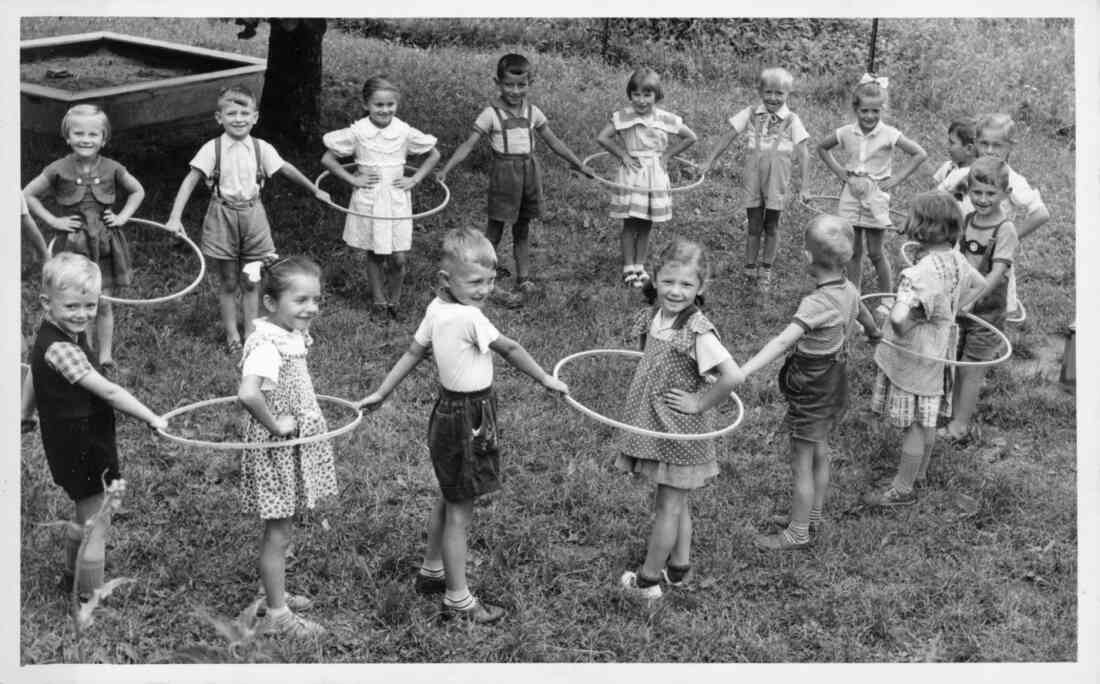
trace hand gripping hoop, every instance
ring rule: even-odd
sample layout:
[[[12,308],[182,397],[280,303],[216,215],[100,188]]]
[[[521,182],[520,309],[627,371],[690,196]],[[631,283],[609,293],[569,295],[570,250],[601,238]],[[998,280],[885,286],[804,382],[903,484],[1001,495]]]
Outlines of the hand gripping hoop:
[[[799,198],[799,204],[816,214],[822,214],[829,213],[809,204],[815,202],[826,202],[824,201],[838,202],[840,198],[838,195],[830,195],[822,194],[820,195],[809,195],[805,199]],[[895,219],[899,219],[903,221],[907,218],[907,213],[897,209],[892,208],[888,211]],[[897,232],[901,232],[902,229],[895,226],[882,227],[879,229]]]
[[[377,216],[354,211],[330,201],[320,200],[326,205],[350,215],[375,220],[388,220],[392,221],[405,220],[416,220],[425,218],[440,212],[448,205],[451,196],[450,191],[446,184],[434,175],[433,179],[443,188],[444,197],[441,203],[435,207],[425,211],[405,216]],[[314,180],[314,185],[319,188],[321,182],[331,173],[326,169]],[[341,165],[345,168],[358,166],[358,162],[352,162]],[[417,167],[406,165],[406,169],[415,171]]]
[[[302,445],[334,438],[355,429],[363,418],[363,412],[352,401],[325,395],[316,395],[318,400],[331,402],[356,411],[356,418],[346,425],[320,434],[277,441],[263,442],[216,442],[188,438],[171,434],[163,429],[156,430],[160,435],[173,441],[187,445],[220,450],[244,450],[289,447]],[[226,396],[196,402],[172,410],[161,416],[167,421],[179,415],[212,405],[235,403],[239,401],[236,396]]]
[[[163,224],[149,220],[132,217],[127,222],[146,225],[164,230],[176,236],[185,242],[192,250],[198,259],[200,266],[198,275],[190,284],[175,293],[159,297],[144,299],[135,299],[101,295],[100,300],[108,302],[127,305],[148,305],[164,303],[181,297],[187,294],[197,287],[202,282],[206,271],[205,260],[199,247],[184,232],[176,233],[170,230]],[[47,250],[52,256],[56,237],[51,239],[47,246]]]
[[[582,413],[597,421],[613,427],[644,436],[682,441],[715,439],[731,432],[739,426],[744,416],[743,403],[735,392],[731,392],[730,397],[738,407],[738,418],[731,424],[721,429],[704,433],[667,433],[650,430],[618,421],[603,415],[583,405],[567,394],[564,398],[573,407]],[[555,366],[552,375],[558,380],[560,369],[571,361],[590,356],[609,354],[636,357],[644,356],[641,351],[618,349],[596,349],[581,351],[562,358]]]
[[[978,367],[998,365],[1011,358],[1013,351],[1012,345],[1007,336],[993,325],[977,316],[967,312],[959,312],[963,316],[969,318],[984,327],[994,332],[1001,338],[1006,350],[1002,356],[996,359],[988,361],[962,361],[939,358],[926,355],[901,346],[884,338],[879,342],[914,357],[942,363],[952,366],[969,367]],[[872,298],[893,297],[895,293],[868,293],[861,296],[861,301]]]
[[[920,243],[913,241],[907,241],[900,246],[899,251],[903,261],[909,266],[914,265],[914,261],[906,250],[918,247]],[[1006,322],[1017,324],[1027,321],[1027,311],[1022,301],[1017,298],[1018,309],[1015,316],[1010,317],[1006,317]]]
[[[660,189],[625,185],[599,176],[594,176],[595,180],[603,184],[616,189],[634,192],[647,193],[664,191]],[[704,182],[705,178],[705,174],[701,174],[698,179],[688,185],[670,188],[666,191],[671,194],[686,192],[695,188]],[[590,161],[602,156],[608,156],[608,151],[601,151],[593,154],[582,160],[582,166],[588,165]],[[693,168],[698,168],[697,164],[683,157],[675,157],[675,159]]]

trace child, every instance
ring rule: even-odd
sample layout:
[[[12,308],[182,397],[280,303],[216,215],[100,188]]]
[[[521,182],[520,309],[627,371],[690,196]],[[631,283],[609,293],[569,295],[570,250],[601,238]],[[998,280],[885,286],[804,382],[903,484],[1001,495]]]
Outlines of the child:
[[[790,456],[794,485],[789,515],[783,522],[785,529],[777,534],[756,536],[757,547],[770,550],[806,549],[811,543],[811,530],[816,534],[823,522],[823,508],[830,476],[830,458],[827,442],[830,433],[842,417],[848,407],[848,393],[846,360],[847,342],[857,318],[868,338],[874,341],[881,337],[870,313],[861,303],[858,290],[845,277],[845,267],[853,253],[854,231],[846,220],[830,215],[819,215],[811,221],[805,232],[805,254],[808,262],[807,269],[815,284],[814,290],[802,299],[791,323],[742,367],[746,376],[764,367],[793,347],[778,375],[779,388],[789,402],[785,421],[791,435]]]
[[[350,210],[377,216],[410,216],[413,212],[410,192],[439,161],[440,155],[435,146],[437,139],[410,126],[395,116],[401,93],[392,82],[381,76],[368,78],[361,91],[368,116],[346,128],[325,134],[323,141],[327,149],[321,160],[324,167],[356,188],[349,203]],[[343,238],[350,246],[367,251],[367,272],[372,295],[374,312],[395,319],[406,269],[406,253],[411,249],[412,223],[411,219],[375,220],[349,214],[345,222]],[[410,155],[428,155],[411,177],[404,176],[406,156]],[[350,173],[341,166],[338,157],[353,156],[358,165],[357,173]]]
[[[241,365],[242,379],[237,396],[250,415],[244,433],[247,442],[267,442],[295,434],[303,437],[328,431],[314,392],[305,357],[313,341],[309,333],[310,322],[317,314],[321,295],[320,268],[306,257],[286,257],[262,269],[262,302],[266,315],[256,320],[253,332],[246,338]],[[337,494],[332,448],[328,440],[291,447],[247,450],[241,453],[241,490],[244,512],[258,513],[264,523],[259,562],[261,580],[266,598],[266,610],[259,628],[260,632],[302,638],[323,635],[325,628],[294,613],[292,607],[302,610],[312,606],[311,600],[286,592],[285,555],[290,542],[293,515],[301,508],[313,509],[320,498]]]
[[[948,130],[948,150],[949,160],[943,163],[933,175],[934,189],[950,193],[961,204],[966,196],[965,184],[970,165],[977,156],[975,141],[976,137],[976,121],[969,118],[961,118],[950,122]]]
[[[465,142],[460,145],[438,174],[440,180],[445,181],[447,174],[470,154],[482,136],[487,137],[492,151],[492,159],[489,173],[487,236],[495,248],[500,243],[505,225],[512,224],[512,232],[517,288],[522,293],[532,293],[537,287],[530,277],[529,236],[529,221],[541,217],[543,201],[540,169],[534,154],[534,131],[560,157],[588,176],[594,175],[553,132],[544,113],[527,99],[528,90],[534,80],[534,68],[523,55],[507,54],[498,61],[495,81],[500,96],[481,111],[474,123],[474,130]],[[522,297],[495,290],[494,300],[510,307],[522,304]],[[498,277],[507,277],[511,273],[498,265]]]
[[[902,271],[895,301],[886,330],[885,339],[914,353],[908,353],[889,345],[879,345],[874,353],[878,371],[872,397],[872,410],[890,424],[905,431],[898,470],[890,486],[883,491],[868,492],[863,498],[864,503],[872,507],[908,505],[916,501],[915,487],[924,483],[934,442],[937,415],[949,413],[950,399],[945,362],[930,359],[954,359],[953,343],[955,314],[971,303],[986,281],[954,247],[961,228],[961,218],[954,197],[940,190],[919,194],[912,200],[905,230],[906,235],[920,244],[918,262]]]
[[[976,299],[972,313],[1003,331],[1006,323],[1008,277],[1019,241],[1014,223],[1006,216],[1003,205],[1009,191],[1009,167],[1003,160],[990,156],[982,156],[972,164],[968,179],[968,195],[974,211],[966,215],[959,246],[966,258],[986,279],[985,287]],[[980,439],[980,430],[970,424],[988,366],[965,366],[959,368],[957,381],[954,387],[951,422],[937,434],[960,446],[972,440]],[[1003,351],[1001,336],[966,318],[960,321],[959,355],[965,361],[991,361]]]
[[[852,105],[858,123],[841,126],[818,145],[819,156],[843,183],[837,214],[853,223],[855,234],[853,258],[847,269],[849,278],[858,289],[862,289],[862,259],[865,235],[868,256],[875,267],[879,292],[893,291],[893,280],[890,265],[883,252],[883,231],[891,225],[888,191],[902,182],[918,168],[927,155],[920,145],[904,136],[899,130],[880,121],[887,99],[887,79],[865,74],[853,92]],[[905,164],[895,173],[891,170],[894,147],[910,155]],[[848,154],[844,167],[837,162],[831,150],[838,146]],[[888,315],[890,303],[887,299],[878,306],[877,311],[882,316]]]
[[[790,187],[792,157],[797,155],[801,171],[801,194],[805,197],[809,167],[808,134],[799,117],[788,108],[787,99],[793,86],[793,77],[785,68],[768,68],[761,72],[758,85],[762,103],[754,107],[746,107],[728,120],[733,130],[727,131],[699,171],[706,174],[717,159],[736,137],[746,130],[750,131],[746,144],[745,167],[743,174],[748,225],[744,272],[748,281],[766,289],[771,283],[771,268],[777,252],[777,231],[781,211],[785,208]],[[764,235],[763,252],[760,256],[761,235]]]
[[[71,154],[50,164],[23,189],[28,207],[51,227],[63,233],[55,246],[55,252],[68,251],[86,255],[100,266],[103,294],[110,295],[129,285],[132,277],[130,249],[121,229],[137,210],[145,195],[142,185],[120,164],[99,154],[110,139],[110,123],[105,113],[96,105],[80,104],[69,108],[61,122],[61,134],[72,150]],[[106,372],[114,370],[113,347],[113,308],[110,302],[102,302],[95,324],[95,343],[100,367]],[[50,193],[65,215],[56,216],[46,209],[38,197]],[[112,208],[120,191],[128,194],[123,208],[116,214]]]
[[[500,489],[500,455],[497,422],[491,350],[550,390],[567,394],[567,385],[543,371],[520,344],[502,335],[481,312],[494,285],[497,258],[491,241],[473,229],[453,229],[444,235],[437,296],[429,305],[409,347],[376,390],[361,401],[359,405],[373,411],[430,351],[436,363],[440,390],[428,427],[429,451],[441,493],[428,519],[427,547],[415,586],[419,594],[443,594],[444,616],[460,616],[478,623],[490,623],[504,616],[504,608],[480,602],[468,589],[465,572],[467,532],[476,497]]]
[[[621,242],[623,262],[622,276],[624,284],[641,288],[650,280],[643,265],[647,257],[649,236],[653,223],[667,222],[671,219],[670,182],[666,168],[668,161],[696,142],[697,135],[678,116],[655,106],[664,99],[659,75],[650,68],[639,68],[629,78],[626,90],[631,106],[612,113],[610,121],[597,136],[598,143],[621,161],[616,180],[618,184],[650,190],[616,190],[612,198],[610,217],[623,219]],[[669,145],[669,136],[675,137],[676,141]]]
[[[218,298],[221,319],[225,329],[227,350],[233,355],[242,351],[236,304],[239,290],[243,316],[244,336],[251,334],[253,321],[259,314],[259,293],[252,278],[241,276],[242,265],[269,257],[275,251],[268,219],[259,195],[266,178],[279,171],[322,201],[330,201],[329,195],[315,186],[292,165],[282,159],[270,143],[250,137],[250,133],[258,120],[256,100],[251,91],[242,86],[231,86],[222,91],[218,99],[215,118],[224,130],[224,134],[204,144],[190,162],[190,170],[181,184],[166,224],[170,230],[183,231],[181,216],[197,183],[204,178],[212,193],[210,202],[203,221],[202,252],[214,265],[220,284]]]
[[[121,478],[116,439],[114,410],[120,410],[149,424],[154,429],[164,429],[167,423],[128,392],[102,375],[99,363],[92,360],[87,338],[88,323],[95,319],[103,281],[99,267],[86,256],[63,251],[46,262],[43,268],[41,302],[45,313],[30,354],[29,391],[22,395],[24,416],[37,407],[43,446],[54,482],[63,488],[75,505],[75,518],[80,528],[102,508],[105,486]],[[66,551],[66,572],[74,574],[78,592],[85,601],[104,582],[105,544],[110,521],[106,525],[93,528],[82,558],[77,558],[83,532],[73,529],[68,533]]]
[[[658,432],[677,433],[707,432],[715,429],[716,408],[744,376],[720,341],[714,326],[698,308],[710,274],[709,259],[699,244],[678,239],[661,252],[655,272],[655,288],[646,288],[658,306],[638,312],[629,335],[639,337],[644,354],[635,372],[628,391],[624,422]],[[654,521],[648,540],[645,562],[635,571],[625,571],[619,581],[627,595],[647,599],[659,599],[663,594],[659,583],[662,578],[672,586],[681,586],[690,568],[692,528],[689,494],[719,473],[714,441],[676,441],[627,433],[615,463],[618,469],[648,478],[657,486]]]

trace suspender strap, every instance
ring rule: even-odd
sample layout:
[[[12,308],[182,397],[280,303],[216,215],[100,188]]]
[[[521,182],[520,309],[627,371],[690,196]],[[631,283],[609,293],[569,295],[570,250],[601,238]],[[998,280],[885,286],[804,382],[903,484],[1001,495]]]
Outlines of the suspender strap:
[[[215,140],[215,164],[211,175],[207,182],[215,196],[220,196],[220,183],[222,152],[222,136],[219,135]],[[256,183],[259,190],[263,188],[266,178],[263,168],[260,146],[257,138],[252,137],[254,151],[256,164]]]

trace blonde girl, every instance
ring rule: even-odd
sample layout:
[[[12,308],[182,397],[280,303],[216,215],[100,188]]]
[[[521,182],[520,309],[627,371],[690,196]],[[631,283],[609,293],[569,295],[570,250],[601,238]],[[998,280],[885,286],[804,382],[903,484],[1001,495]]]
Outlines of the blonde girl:
[[[242,376],[238,396],[249,415],[244,437],[247,442],[268,442],[293,435],[307,436],[326,432],[327,426],[316,399],[305,358],[312,343],[308,328],[317,313],[321,295],[320,268],[306,257],[283,258],[262,270],[262,305],[266,314],[255,321],[255,328],[245,341],[241,366]],[[256,513],[264,522],[259,561],[260,578],[266,598],[265,613],[259,626],[262,632],[299,638],[319,636],[326,631],[321,626],[298,615],[292,609],[304,610],[313,604],[306,598],[286,592],[285,557],[290,541],[293,515],[301,508],[314,508],[321,498],[337,494],[336,481],[331,442],[321,441],[298,446],[247,450],[242,453],[241,494],[245,513]]]
[[[402,93],[393,82],[380,75],[366,80],[361,92],[367,116],[342,129],[324,134],[323,141],[326,149],[321,162],[330,172],[356,188],[348,204],[351,211],[382,217],[407,217],[413,214],[410,192],[440,160],[436,137],[419,131],[396,117]],[[346,218],[343,238],[348,245],[367,252],[366,267],[375,314],[396,318],[406,269],[406,254],[412,247],[412,223],[410,219],[372,219],[350,214]],[[404,173],[407,155],[427,155],[414,174],[406,177]],[[341,167],[339,158],[354,156],[358,167],[353,173]]]
[[[861,290],[862,262],[865,235],[867,254],[875,268],[879,292],[893,291],[893,279],[889,262],[885,257],[883,249],[884,228],[891,226],[888,192],[907,178],[917,169],[927,156],[922,147],[902,134],[898,129],[880,120],[887,104],[887,79],[865,74],[853,91],[851,102],[857,121],[839,128],[824,139],[818,146],[818,154],[828,167],[843,183],[837,213],[852,223],[855,231],[854,254],[847,270],[849,279]],[[896,147],[910,156],[895,173],[893,169],[893,155]],[[848,159],[843,166],[833,157],[832,148],[841,147]],[[884,317],[889,311],[889,300],[880,304],[877,314]]]
[[[627,423],[658,432],[677,433],[704,432],[714,429],[717,405],[726,398],[733,387],[744,379],[741,371],[719,339],[716,329],[699,308],[700,298],[706,287],[710,269],[707,256],[698,244],[678,239],[661,253],[655,272],[655,286],[649,290],[657,306],[639,311],[629,335],[640,339],[643,356],[630,383],[624,415]],[[646,478],[656,485],[655,517],[649,537],[645,562],[637,569],[623,573],[619,581],[625,592],[638,598],[655,599],[662,597],[661,578],[673,586],[680,586],[690,568],[692,529],[689,494],[719,473],[714,441],[678,441],[627,433],[615,464],[618,469]]]
[[[97,105],[81,104],[69,108],[61,123],[61,136],[70,147],[72,153],[48,166],[23,189],[27,205],[40,220],[61,233],[54,248],[55,253],[67,251],[85,255],[98,264],[102,275],[102,295],[112,295],[131,283],[132,275],[130,248],[121,229],[135,213],[145,196],[142,185],[124,166],[100,154],[110,139],[111,127],[106,115]],[[95,344],[99,364],[108,375],[116,367],[113,355],[114,320],[112,303],[103,300],[100,305],[95,324]],[[61,211],[56,215],[45,207],[40,198],[50,194]],[[122,193],[127,197],[122,209],[115,213],[114,206]]]
[[[935,436],[937,416],[950,414],[950,389],[946,386],[945,363],[935,359],[955,359],[955,316],[981,293],[986,280],[954,246],[962,231],[963,220],[954,197],[946,192],[934,191],[918,195],[912,200],[905,230],[906,235],[919,243],[917,264],[902,270],[895,300],[883,338],[891,343],[878,345],[874,356],[878,370],[870,407],[889,424],[905,431],[898,470],[891,484],[885,490],[868,492],[862,499],[866,505],[888,507],[913,504],[917,498],[915,487],[925,479]]]
[[[622,275],[624,284],[642,288],[650,278],[644,267],[652,224],[670,221],[671,216],[670,183],[667,171],[668,160],[690,147],[697,139],[696,134],[684,124],[681,117],[655,106],[664,99],[659,75],[650,68],[639,68],[630,76],[626,90],[631,106],[612,113],[610,121],[597,136],[598,143],[621,162],[616,183],[638,190],[616,190],[612,197],[610,216],[623,220],[621,246],[623,262]]]

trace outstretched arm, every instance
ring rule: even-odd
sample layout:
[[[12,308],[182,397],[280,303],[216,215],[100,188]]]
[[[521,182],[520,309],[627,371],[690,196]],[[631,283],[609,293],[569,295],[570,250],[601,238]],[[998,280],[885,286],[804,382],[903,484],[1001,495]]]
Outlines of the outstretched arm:
[[[314,197],[322,201],[331,202],[331,196],[325,191],[320,189],[311,181],[302,174],[295,166],[288,162],[284,162],[278,171],[286,176],[293,182],[310,192]]]
[[[182,214],[196,185],[203,177],[202,172],[192,166],[189,172],[182,182],[175,199],[169,217],[166,222],[166,227],[175,232],[183,232],[183,227],[181,222]]]
[[[490,348],[502,356],[509,364],[533,378],[548,389],[564,394],[568,393],[568,387],[565,383],[545,372],[542,368],[519,343],[501,334],[495,341],[490,344]]]
[[[473,150],[483,134],[476,129],[455,151],[450,159],[444,165],[437,175],[440,180],[445,182],[447,175],[453,167],[465,160]]]
[[[594,175],[591,169],[581,163],[581,161],[564,142],[559,139],[550,127],[549,123],[545,123],[542,127],[536,129],[537,132],[547,145],[560,157],[571,165],[576,170],[590,177]]]
[[[902,135],[898,139],[896,145],[910,156],[904,165],[888,179],[879,185],[881,190],[886,191],[902,182],[918,169],[927,157],[926,151],[917,143]]]
[[[765,367],[785,353],[790,348],[804,335],[804,329],[796,323],[791,323],[780,334],[773,338],[755,355],[740,368],[746,377]]]
[[[729,146],[739,135],[737,131],[731,128],[720,138],[716,146],[708,156],[700,168],[701,174],[706,174],[714,165],[719,156],[721,156]]]
[[[1031,210],[1021,222],[1017,229],[1018,238],[1022,239],[1027,235],[1036,230],[1050,220],[1050,214],[1045,204],[1038,204],[1040,205]]]
[[[424,358],[427,348],[414,340],[406,351],[389,372],[379,387],[373,392],[357,403],[358,408],[373,410],[379,406],[388,396],[419,363]]]
[[[99,397],[116,409],[133,416],[147,423],[153,428],[162,429],[167,426],[167,421],[153,412],[124,388],[108,380],[93,368],[83,375],[76,384]]]

